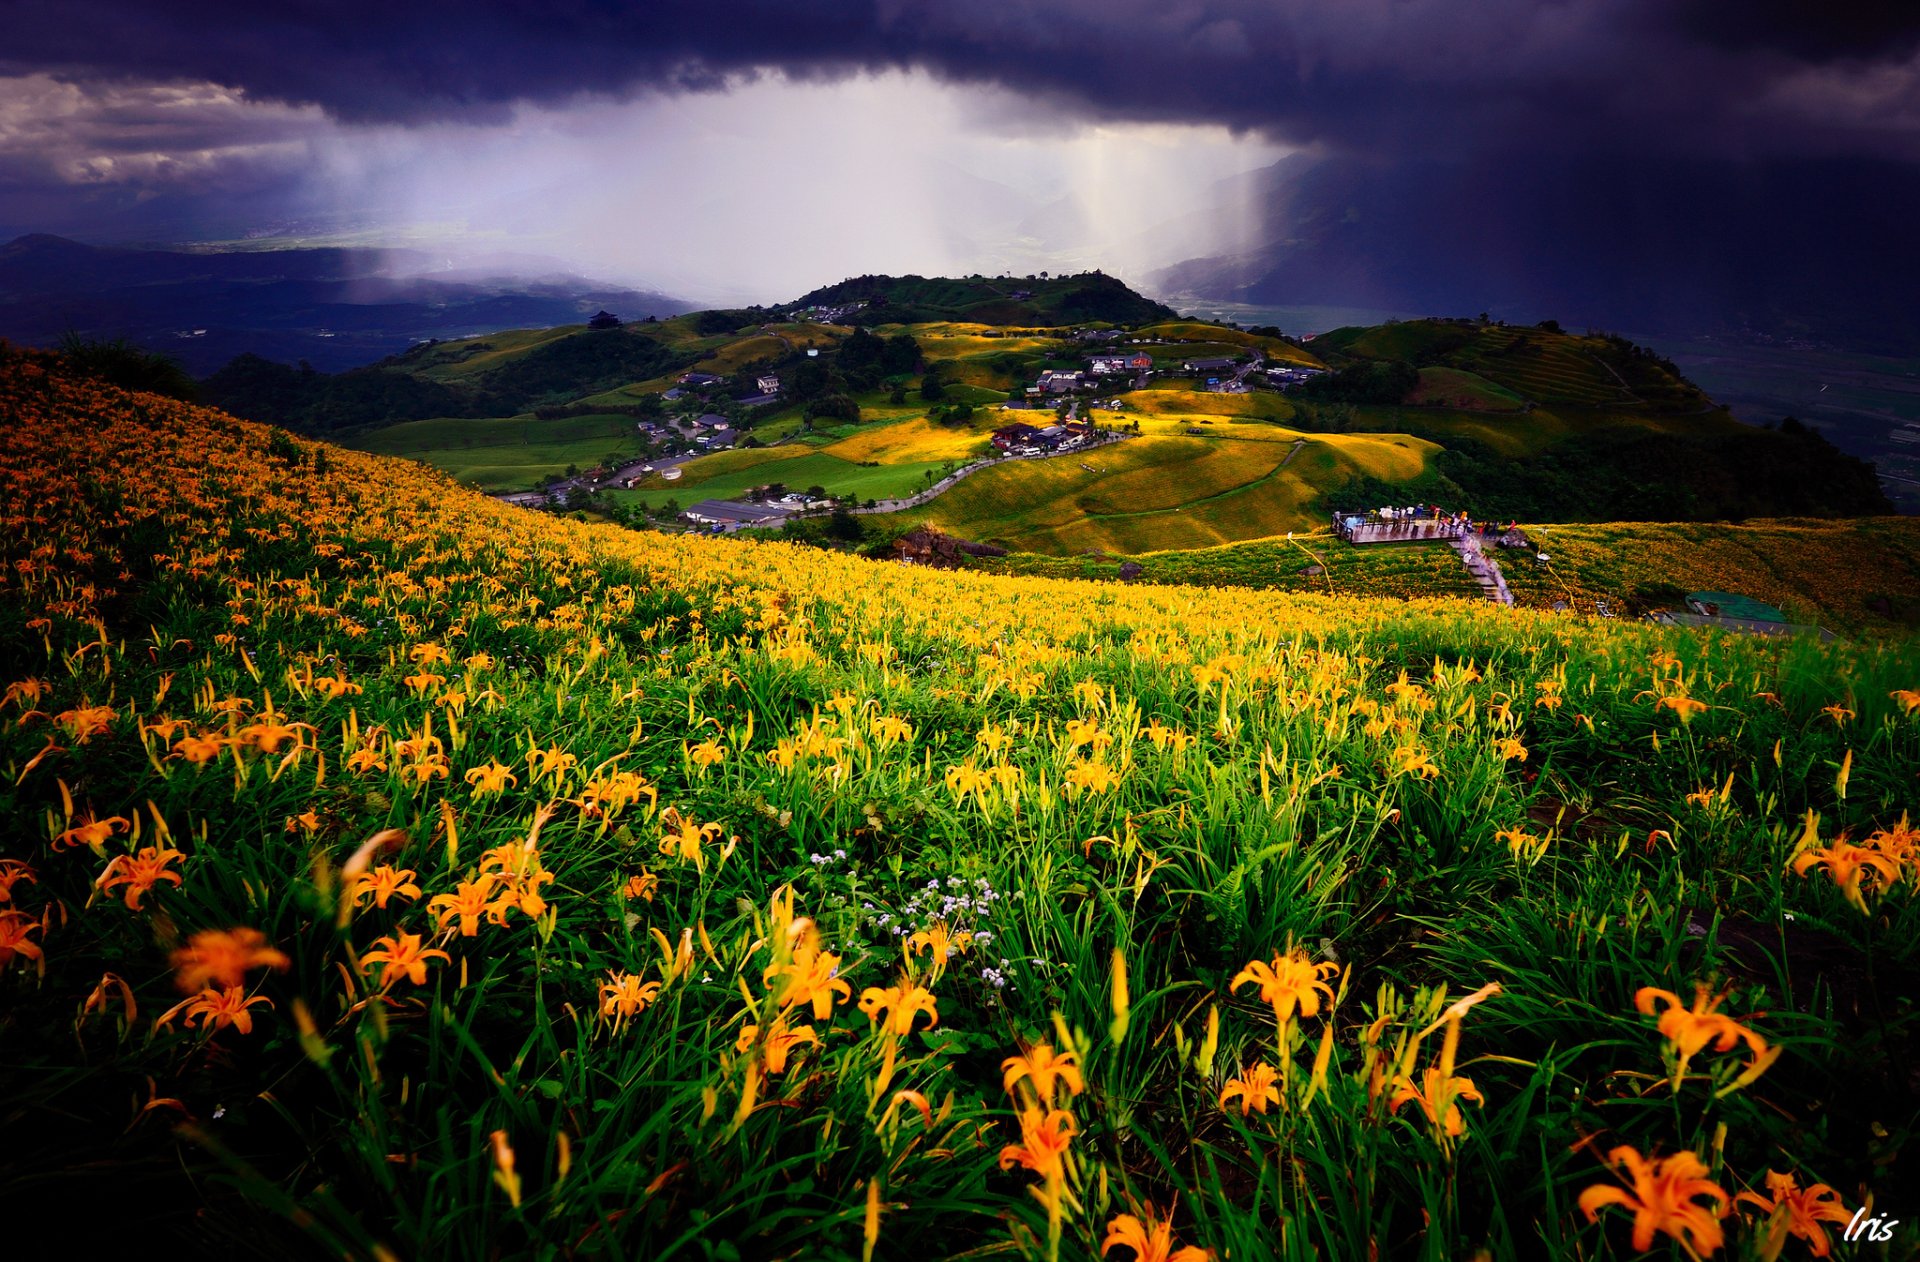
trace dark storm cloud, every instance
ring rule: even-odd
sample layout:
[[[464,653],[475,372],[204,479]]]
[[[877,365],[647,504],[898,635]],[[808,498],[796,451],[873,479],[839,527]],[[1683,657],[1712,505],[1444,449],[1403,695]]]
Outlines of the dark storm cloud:
[[[1651,144],[1667,147],[1868,148],[1913,157],[1911,63],[1920,29],[1920,6],[1825,6],[1793,0],[1474,0],[1311,0],[674,0],[639,3],[338,2],[152,4],[150,0],[13,0],[0,65],[90,79],[202,79],[242,89],[253,99],[316,104],[348,122],[503,118],[517,101],[558,103],[577,96],[713,90],[766,69],[808,79],[895,68],[920,68],[956,82],[993,82],[1051,98],[1056,106],[1111,118],[1223,123],[1293,142],[1388,154],[1458,152],[1502,144]],[[1882,72],[1871,99],[1823,80],[1836,69]]]
[[[1910,57],[1920,46],[1920,6],[1907,0],[1896,2],[1837,3],[1833,0],[1683,0],[1670,12],[1674,28],[1686,36],[1712,46],[1734,49],[1765,49],[1800,59],[1819,61]]]

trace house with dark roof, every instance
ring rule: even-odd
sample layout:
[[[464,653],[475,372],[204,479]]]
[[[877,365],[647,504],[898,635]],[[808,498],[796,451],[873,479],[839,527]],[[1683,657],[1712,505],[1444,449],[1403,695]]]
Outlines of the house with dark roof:
[[[704,500],[695,504],[681,514],[682,519],[696,525],[717,526],[729,529],[774,524],[784,521],[792,509],[775,504],[760,504],[737,501]]]
[[[698,388],[718,385],[724,383],[724,378],[716,375],[694,371],[681,374],[677,379],[680,384]]]
[[[1188,360],[1183,363],[1183,369],[1190,373],[1213,373],[1233,370],[1236,366],[1234,359],[1217,357]]]
[[[1034,445],[1040,434],[1040,430],[1033,426],[1019,422],[998,429],[993,432],[991,440],[994,447],[1003,452]]]

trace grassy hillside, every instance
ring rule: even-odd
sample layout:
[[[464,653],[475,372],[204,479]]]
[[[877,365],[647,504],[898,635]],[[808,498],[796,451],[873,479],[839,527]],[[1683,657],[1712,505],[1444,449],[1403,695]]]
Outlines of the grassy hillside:
[[[465,484],[491,491],[522,489],[571,466],[588,469],[612,457],[629,459],[641,453],[631,416],[604,414],[546,420],[526,415],[508,418],[435,418],[385,427],[359,438],[362,449],[381,454],[405,456],[430,463]]]
[[[1920,859],[1909,823],[1920,751],[1920,649],[1913,643],[1770,643],[1565,619],[1486,606],[941,573],[780,545],[640,534],[509,509],[413,464],[315,445],[171,401],[101,390],[20,359],[0,366],[0,469],[14,526],[0,537],[0,794],[9,827],[0,833],[0,1142],[19,1168],[0,1188],[10,1223],[57,1223],[67,1247],[336,1256],[1099,1256],[1105,1241],[1156,1229],[1221,1257],[1632,1256],[1632,1163],[1687,1177],[1699,1236],[1751,1257],[1765,1246],[1770,1170],[1827,1189],[1836,1213],[1913,1203]]]
[[[1813,520],[1758,521],[1741,525],[1633,523],[1556,525],[1532,530],[1552,558],[1550,570],[1512,565],[1511,583],[1518,598],[1539,606],[1563,599],[1583,611],[1602,598],[1624,612],[1677,606],[1688,592],[1730,591],[1751,595],[1796,617],[1843,631],[1920,628],[1920,519],[1896,517],[1841,522]]]
[[[1316,437],[1270,425],[1230,425],[1198,438],[1163,423],[1157,431],[1058,459],[1004,463],[971,476],[909,516],[955,533],[1022,551],[1060,554],[1096,550],[1130,553],[1157,550],[1182,541],[1219,542],[1279,533],[1318,522],[1317,497],[1354,475],[1401,479],[1419,474],[1430,446],[1413,439],[1350,435]]]
[[[1729,591],[1752,595],[1801,620],[1843,633],[1911,634],[1920,622],[1920,519],[1889,517],[1845,521],[1789,520],[1744,523],[1637,523],[1528,525],[1524,529],[1549,552],[1550,564],[1542,569],[1529,554],[1494,551],[1520,605],[1545,610],[1562,603],[1575,614],[1591,615],[1601,600],[1619,617],[1636,617],[1656,608],[1679,608],[1694,591]],[[1130,557],[1014,555],[980,564],[991,572],[1114,581],[1129,560],[1140,568],[1134,581],[1400,598],[1478,596],[1455,551],[1443,545],[1349,545],[1321,530],[1200,549],[1151,552]]]

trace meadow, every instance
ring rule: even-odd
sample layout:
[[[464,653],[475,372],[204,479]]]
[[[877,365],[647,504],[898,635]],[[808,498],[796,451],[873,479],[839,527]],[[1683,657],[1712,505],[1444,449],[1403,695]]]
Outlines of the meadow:
[[[404,456],[426,462],[460,482],[487,491],[519,490],[538,484],[545,476],[562,476],[569,467],[585,469],[600,465],[610,456],[637,458],[643,451],[631,416],[604,414],[542,421],[529,415],[510,418],[438,418],[386,426],[358,439],[360,448],[380,454]]]
[[[1920,648],[1911,640],[1758,642],[1486,606],[928,571],[780,544],[636,533],[508,508],[415,463],[324,447],[230,417],[68,378],[44,356],[0,362],[0,474],[8,516],[0,566],[0,1209],[18,1238],[232,1256],[1149,1259],[1826,1256],[1857,1211],[1899,1215],[1914,1202],[1920,838],[1910,821],[1920,756]]]
[[[1522,529],[1550,555],[1543,567],[1526,551],[1494,550],[1519,604],[1542,610],[1561,605],[1577,615],[1592,616],[1601,601],[1618,617],[1635,617],[1660,608],[1680,609],[1691,591],[1730,591],[1754,596],[1783,610],[1792,620],[1847,634],[1906,635],[1920,625],[1920,521],[1907,517],[1841,520],[1791,519],[1725,523],[1525,524]],[[983,564],[991,572],[1114,581],[1129,560],[1141,567],[1136,582],[1246,587],[1405,599],[1478,595],[1454,549],[1439,545],[1348,545],[1323,527],[1293,535],[1200,548],[1117,555],[1048,556],[1018,553]]]

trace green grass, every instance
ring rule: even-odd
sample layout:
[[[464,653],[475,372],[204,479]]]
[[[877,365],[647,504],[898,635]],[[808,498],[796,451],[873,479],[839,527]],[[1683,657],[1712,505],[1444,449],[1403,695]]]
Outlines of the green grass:
[[[529,417],[476,419],[444,418],[392,425],[362,436],[357,442],[365,451],[420,459],[469,486],[491,491],[527,489],[549,475],[563,474],[570,465],[583,469],[598,466],[607,456],[637,457],[643,451],[630,416],[603,415],[544,421]]]
[[[615,500],[657,508],[671,498],[684,507],[699,499],[730,499],[753,487],[779,480],[795,490],[820,485],[836,496],[856,496],[863,500],[901,497],[925,488],[927,471],[939,476],[949,467],[945,461],[899,463],[870,468],[818,452],[756,463],[746,468],[733,469],[705,476],[690,463],[680,480],[628,490],[608,491]]]
[[[1518,394],[1473,373],[1458,369],[1431,366],[1420,369],[1418,386],[1407,402],[1415,404],[1448,406],[1467,411],[1515,411],[1524,407],[1526,401]]]
[[[1480,594],[1454,550],[1444,546],[1388,545],[1350,546],[1324,531],[1194,550],[1153,552],[1127,558],[1108,556],[1051,557],[1034,554],[1014,554],[980,563],[989,572],[1087,580],[1119,580],[1121,565],[1131,562],[1141,568],[1131,581],[1154,584],[1235,587],[1398,599],[1439,598],[1477,598]]]

